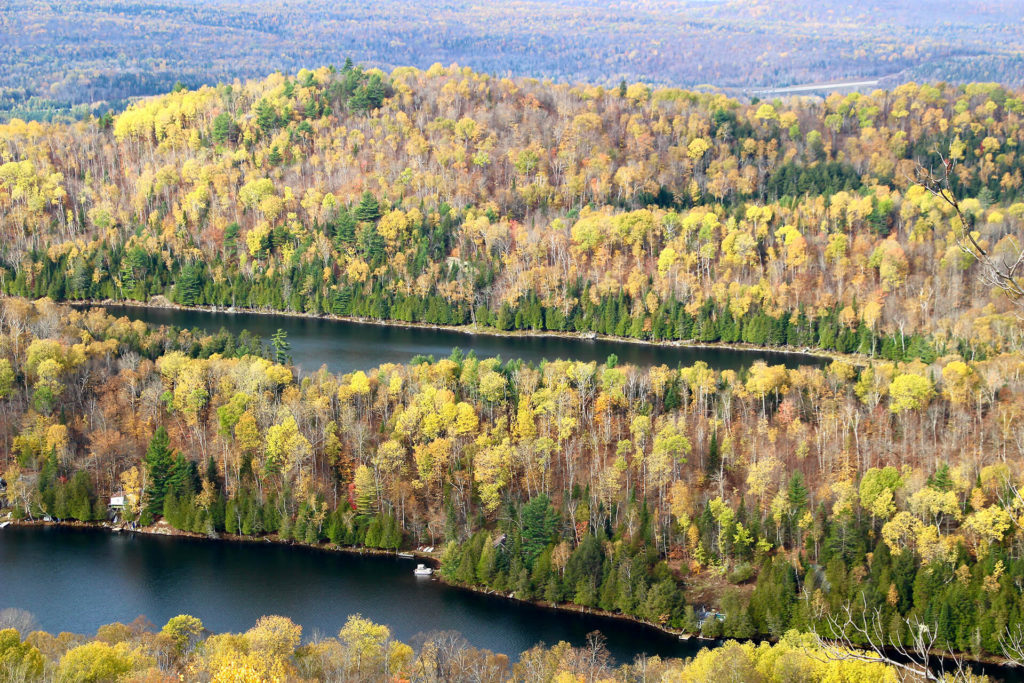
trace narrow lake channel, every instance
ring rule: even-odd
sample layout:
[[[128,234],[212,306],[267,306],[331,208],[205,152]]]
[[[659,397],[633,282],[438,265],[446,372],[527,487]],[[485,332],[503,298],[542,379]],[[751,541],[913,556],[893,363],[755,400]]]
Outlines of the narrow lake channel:
[[[293,361],[308,373],[325,364],[332,372],[348,372],[376,367],[384,362],[405,363],[417,355],[432,355],[437,359],[449,356],[454,347],[473,352],[480,358],[499,356],[506,360],[518,358],[528,361],[567,359],[603,362],[614,353],[621,363],[647,367],[662,364],[687,366],[701,360],[714,368],[739,370],[760,360],[792,367],[827,364],[827,359],[810,355],[717,347],[713,348],[644,344],[604,339],[593,340],[546,335],[528,336],[506,336],[487,334],[468,334],[457,330],[373,324],[331,319],[241,312],[234,313],[118,305],[105,307],[108,313],[154,324],[216,331],[222,328],[236,334],[246,330],[268,342],[277,329],[286,331]]]

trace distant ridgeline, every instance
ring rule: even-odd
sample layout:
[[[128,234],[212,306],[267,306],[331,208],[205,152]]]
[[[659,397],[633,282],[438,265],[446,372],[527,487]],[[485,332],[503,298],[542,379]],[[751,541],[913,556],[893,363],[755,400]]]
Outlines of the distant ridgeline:
[[[261,77],[277,69],[290,74],[310,65],[343,63],[347,55],[385,70],[403,65],[466,64],[481,72],[572,83],[616,84],[622,79],[672,86],[757,94],[779,88],[856,82],[862,90],[873,83],[993,81],[1017,87],[1024,85],[1024,42],[1017,3],[930,0],[927,4],[832,0],[759,0],[748,2],[709,2],[705,0],[620,0],[602,3],[595,13],[593,0],[528,1],[515,5],[457,0],[381,0],[368,4],[303,2],[297,7],[270,0],[153,3],[146,0],[8,0],[0,5],[0,44],[11,47],[0,55],[0,121],[74,119],[119,111],[139,97],[165,93],[180,83],[190,87]]]
[[[625,83],[613,89],[495,78],[460,68],[365,70],[350,64],[242,84],[184,90],[140,102],[118,116],[70,125],[13,122],[0,127],[0,218],[4,291],[35,298],[145,300],[159,294],[185,305],[210,304],[514,330],[590,331],[642,339],[786,345],[928,361],[949,353],[978,358],[1017,348],[1017,325],[1007,302],[980,283],[970,257],[957,249],[951,208],[911,180],[918,165],[937,169],[940,153],[957,161],[951,181],[983,246],[1009,250],[1023,223],[1021,95],[989,83],[954,87],[909,84],[873,94],[747,103],[725,97]]]

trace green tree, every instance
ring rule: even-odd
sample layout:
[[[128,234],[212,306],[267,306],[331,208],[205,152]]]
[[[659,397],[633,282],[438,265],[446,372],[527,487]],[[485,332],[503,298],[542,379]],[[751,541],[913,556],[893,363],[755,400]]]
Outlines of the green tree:
[[[357,88],[348,101],[349,107],[356,111],[368,111],[376,109],[381,106],[386,95],[387,89],[380,75],[376,73],[370,75],[366,82],[361,85]]]
[[[264,99],[261,99],[256,108],[257,120],[257,124],[266,134],[280,126],[280,119],[274,106]]]
[[[203,277],[203,267],[202,263],[192,263],[185,266],[181,271],[176,283],[175,291],[177,302],[183,305],[190,306],[198,304],[202,302]]]
[[[214,118],[211,134],[212,139],[218,144],[226,142],[234,142],[237,135],[237,126],[231,116],[227,112],[223,112]]]
[[[529,501],[522,509],[522,545],[524,556],[527,566],[531,566],[547,545],[551,542],[558,520],[557,514],[551,506],[548,498],[545,494],[540,494]]]
[[[170,447],[169,436],[165,428],[161,425],[157,429],[150,441],[145,457],[145,462],[149,475],[149,485],[147,493],[148,500],[147,509],[151,514],[159,514],[163,512],[164,501],[174,464],[174,454]]]
[[[290,344],[287,339],[287,334],[283,329],[279,328],[272,336],[271,341],[271,345],[273,352],[275,362],[282,365],[286,365],[291,363],[291,357],[289,353],[291,348]]]
[[[380,206],[375,196],[371,192],[367,191],[363,193],[359,203],[354,210],[354,216],[357,221],[366,222],[376,221],[381,215]]]

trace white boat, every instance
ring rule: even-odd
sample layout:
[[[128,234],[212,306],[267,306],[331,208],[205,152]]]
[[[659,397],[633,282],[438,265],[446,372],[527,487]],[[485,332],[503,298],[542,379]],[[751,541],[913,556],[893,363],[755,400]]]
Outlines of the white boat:
[[[9,521],[5,521],[1,523],[0,524],[0,529],[2,529],[6,527],[12,523]]]
[[[431,576],[433,572],[433,569],[424,565],[420,562],[414,570],[414,574],[417,576]]]
[[[396,555],[401,558],[411,559],[414,558],[414,554],[410,552],[397,552]]]

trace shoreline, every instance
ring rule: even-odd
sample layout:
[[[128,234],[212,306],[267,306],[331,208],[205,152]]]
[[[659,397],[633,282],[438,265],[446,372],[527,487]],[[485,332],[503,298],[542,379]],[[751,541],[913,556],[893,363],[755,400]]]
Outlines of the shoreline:
[[[143,308],[161,310],[191,311],[232,315],[242,314],[289,317],[310,320],[322,320],[355,324],[414,329],[425,329],[450,332],[471,336],[483,335],[502,338],[551,338],[575,341],[598,341],[633,344],[641,346],[687,349],[726,350],[742,352],[775,354],[789,356],[800,356],[821,361],[845,360],[860,363],[870,360],[857,354],[842,354],[809,347],[795,348],[787,346],[771,347],[745,343],[709,342],[700,342],[688,340],[649,340],[590,332],[575,332],[536,330],[500,330],[490,327],[479,326],[474,323],[467,325],[450,325],[389,319],[383,320],[354,316],[344,316],[331,313],[320,314],[240,307],[200,306],[185,306],[172,302],[162,295],[157,295],[144,302],[131,300],[103,299],[60,300],[55,303],[76,308]]]
[[[411,552],[414,559],[430,563],[435,572],[430,577],[447,586],[552,611],[584,614],[628,622],[634,625],[652,629],[681,642],[697,644],[704,643],[699,649],[717,647],[729,640],[758,643],[776,643],[779,639],[767,635],[748,638],[710,638],[646,621],[629,615],[567,603],[552,604],[542,600],[529,600],[515,597],[514,593],[507,594],[483,587],[454,583],[443,578],[438,572],[442,561],[433,554],[412,550],[399,551],[351,546],[342,546],[330,542],[314,544],[293,540],[283,541],[275,535],[251,536],[225,533],[211,536],[179,530],[162,520],[150,526],[132,529],[106,522],[59,521],[39,519],[21,520],[8,517],[6,521],[12,526],[25,527],[59,527],[77,529],[88,529],[110,533],[144,534],[150,536],[168,536],[210,542],[231,542],[299,547],[322,552],[397,558],[397,552]],[[967,663],[981,667],[992,666],[1003,669],[1014,666],[1009,660],[992,657],[964,657],[962,652],[957,654]]]

